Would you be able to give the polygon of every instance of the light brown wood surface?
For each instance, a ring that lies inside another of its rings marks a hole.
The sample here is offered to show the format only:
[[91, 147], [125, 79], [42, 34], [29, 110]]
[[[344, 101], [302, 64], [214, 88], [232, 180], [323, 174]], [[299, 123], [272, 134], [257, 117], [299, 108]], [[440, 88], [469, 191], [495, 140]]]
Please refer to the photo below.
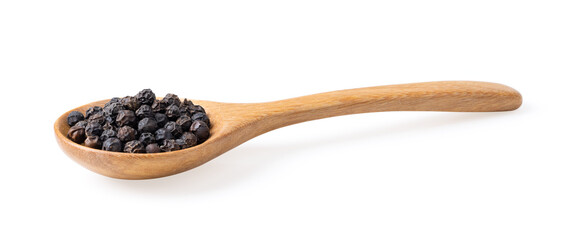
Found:
[[508, 111], [517, 109], [522, 104], [522, 97], [517, 91], [507, 86], [495, 83], [464, 81], [445, 81], [382, 86], [336, 91], [265, 103], [225, 103], [195, 100], [193, 102], [205, 107], [211, 122], [211, 137], [205, 142], [198, 146], [178, 151], [152, 154], [134, 154], [104, 151], [85, 147], [70, 140], [66, 137], [69, 127], [66, 122], [67, 115], [72, 111], [84, 112], [91, 106], [102, 106], [109, 100], [104, 100], [84, 105], [67, 112], [57, 119], [54, 126], [57, 141], [64, 152], [79, 164], [93, 171], [109, 177], [127, 179], [147, 179], [173, 175], [197, 167], [256, 136], [278, 128], [306, 121], [342, 115], [386, 111], [437, 111], [470, 112]]

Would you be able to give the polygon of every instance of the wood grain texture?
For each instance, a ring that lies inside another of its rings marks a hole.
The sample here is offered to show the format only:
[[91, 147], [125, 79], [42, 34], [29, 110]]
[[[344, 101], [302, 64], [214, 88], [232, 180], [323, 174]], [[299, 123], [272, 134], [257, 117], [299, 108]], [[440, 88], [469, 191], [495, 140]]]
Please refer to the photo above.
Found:
[[133, 154], [103, 151], [90, 148], [73, 142], [66, 137], [69, 127], [66, 122], [67, 115], [72, 111], [84, 112], [91, 106], [102, 106], [109, 100], [104, 100], [81, 106], [65, 113], [55, 122], [54, 126], [57, 142], [66, 154], [81, 165], [93, 171], [109, 177], [127, 179], [147, 179], [173, 175], [194, 168], [259, 135], [278, 128], [306, 121], [342, 115], [386, 111], [437, 111], [470, 112], [509, 111], [518, 108], [522, 102], [522, 97], [517, 91], [507, 86], [495, 83], [464, 81], [443, 81], [382, 86], [336, 91], [265, 103], [224, 103], [208, 101], [193, 100], [194, 103], [201, 105], [206, 109], [211, 121], [211, 137], [201, 145], [179, 151], [153, 154]]

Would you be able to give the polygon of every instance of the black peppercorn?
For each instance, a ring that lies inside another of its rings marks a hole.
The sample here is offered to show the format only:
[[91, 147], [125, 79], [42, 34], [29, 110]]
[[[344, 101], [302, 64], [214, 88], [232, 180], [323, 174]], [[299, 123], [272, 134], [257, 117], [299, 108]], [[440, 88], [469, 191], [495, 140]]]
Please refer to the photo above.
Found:
[[104, 130], [111, 129], [116, 130], [116, 127], [112, 125], [112, 123], [107, 122], [103, 124], [103, 128]]
[[111, 125], [115, 125], [116, 124], [115, 119], [116, 121], [116, 117], [110, 116], [106, 116], [105, 118], [105, 122], [111, 124]]
[[162, 113], [155, 113], [154, 116], [155, 119], [159, 128], [164, 127], [165, 125], [168, 121], [168, 119], [166, 115]]
[[154, 114], [150, 105], [142, 105], [136, 110], [135, 115], [140, 119], [148, 117], [153, 117]]
[[175, 139], [176, 144], [181, 148], [179, 149], [183, 149], [188, 148], [188, 147], [184, 140], [182, 139]]
[[117, 133], [117, 138], [124, 142], [130, 141], [136, 139], [137, 131], [133, 128], [129, 126], [125, 126], [121, 128], [120, 128]]
[[154, 101], [156, 97], [152, 90], [150, 89], [146, 89], [142, 90], [136, 95], [135, 96], [139, 103], [142, 104], [146, 104], [151, 105]]
[[167, 105], [166, 105], [159, 100], [155, 100], [151, 106], [152, 111], [155, 113], [165, 113], [165, 108], [166, 110]]
[[186, 115], [191, 117], [192, 114], [193, 116], [193, 112], [191, 112], [188, 108], [190, 107], [188, 106], [183, 105], [183, 102], [182, 105], [180, 105], [179, 109], [180, 115]]
[[117, 138], [109, 138], [105, 140], [102, 145], [102, 150], [117, 152], [121, 152], [122, 150], [122, 142]]
[[180, 126], [183, 131], [189, 131], [189, 129], [192, 123], [192, 121], [190, 117], [186, 115], [182, 115], [184, 116], [180, 116], [176, 121], [176, 123]]
[[77, 143], [82, 143], [85, 139], [86, 137], [85, 132], [85, 128], [80, 126], [74, 126], [70, 128], [68, 132], [68, 138]]
[[146, 146], [146, 152], [149, 153], [157, 153], [161, 152], [161, 150], [158, 145], [159, 144], [153, 143]]
[[143, 144], [139, 141], [138, 140], [134, 140], [126, 143], [124, 147], [124, 152], [131, 153], [143, 153], [145, 152], [145, 148]]
[[189, 100], [186, 98], [184, 98], [183, 102], [179, 105], [182, 106], [194, 106], [194, 103], [190, 100]]
[[116, 97], [113, 98], [108, 102], [105, 104], [105, 108], [106, 107], [114, 103], [118, 103], [120, 102], [120, 98]]
[[155, 135], [152, 133], [148, 132], [144, 132], [143, 134], [142, 132], [139, 138], [139, 142], [140, 141], [145, 145], [147, 145], [155, 142]]
[[97, 122], [102, 125], [102, 123], [103, 125], [106, 121], [105, 117], [104, 112], [98, 112], [94, 113], [90, 116], [87, 118], [88, 122]]
[[78, 111], [73, 111], [68, 115], [67, 120], [67, 122], [69, 126], [74, 126], [76, 123], [85, 119], [82, 113]]
[[171, 139], [166, 139], [164, 140], [163, 140], [162, 144], [160, 147], [161, 151], [166, 152], [174, 151], [179, 150], [181, 149], [179, 145], [177, 144], [175, 140]]
[[170, 93], [160, 100], [156, 99], [155, 94], [149, 89], [144, 89], [134, 96], [128, 96], [121, 98], [114, 97], [103, 106], [92, 106], [86, 110], [85, 115], [77, 111], [73, 111], [67, 115], [67, 124], [71, 127], [68, 132], [67, 137], [73, 141], [88, 147], [110, 151], [136, 153], [145, 152], [149, 153], [166, 152], [192, 147], [203, 142], [210, 137], [210, 121], [203, 107], [187, 99], [180, 100], [177, 95]]
[[180, 113], [183, 114], [191, 116], [197, 112], [205, 112], [204, 108], [199, 105], [195, 105], [192, 101], [185, 99], [184, 100], [180, 106]]
[[84, 128], [84, 130], [88, 123], [87, 121], [86, 121], [81, 121], [77, 122], [74, 126], [79, 126]]
[[158, 127], [157, 124], [156, 120], [155, 120], [151, 118], [144, 118], [138, 122], [138, 131], [141, 132], [152, 132], [156, 131], [157, 127]]
[[86, 136], [98, 136], [98, 137], [102, 134], [103, 130], [102, 125], [98, 122], [89, 122], [85, 128], [85, 132]]
[[195, 110], [194, 115], [195, 113], [196, 112], [203, 112], [201, 113], [206, 113], [205, 109], [201, 106], [199, 105], [195, 105], [193, 106], [194, 112]]
[[159, 102], [164, 105], [168, 107], [169, 106], [174, 105], [178, 107], [180, 106], [181, 102], [181, 101], [178, 96], [174, 94], [169, 93]]
[[120, 100], [120, 102], [124, 107], [125, 109], [133, 111], [137, 110], [140, 105], [140, 104], [135, 97], [130, 96], [126, 96]]
[[169, 122], [164, 126], [165, 128], [165, 129], [169, 131], [175, 138], [179, 138], [183, 132], [183, 131], [180, 125], [179, 125], [175, 122]]
[[84, 145], [91, 148], [100, 149], [102, 145], [102, 143], [100, 139], [100, 137], [96, 136], [89, 136], [85, 139], [84, 144]]
[[131, 126], [135, 126], [137, 120], [134, 112], [130, 110], [122, 110], [118, 112], [118, 116], [116, 118], [116, 124], [119, 126], [127, 126], [125, 125]]
[[168, 130], [164, 128], [161, 128], [157, 130], [156, 131], [154, 135], [155, 135], [155, 139], [158, 143], [162, 143], [162, 141], [168, 139], [172, 139], [173, 137], [173, 136]]
[[202, 112], [197, 112], [193, 115], [192, 116], [192, 121], [202, 121], [206, 123], [209, 127], [211, 127], [209, 118], [208, 117], [206, 113]]
[[184, 132], [181, 137], [180, 139], [184, 142], [187, 147], [191, 147], [196, 145], [197, 143], [197, 139], [196, 135], [191, 132]]
[[88, 108], [86, 111], [86, 118], [88, 118], [92, 116], [92, 115], [96, 113], [104, 111], [103, 110], [103, 108], [99, 106], [95, 106]]
[[179, 107], [175, 105], [171, 105], [166, 108], [166, 113], [165, 113], [169, 120], [173, 121], [177, 119], [180, 115]]
[[100, 137], [100, 139], [103, 143], [106, 139], [116, 137], [117, 135], [117, 131], [113, 129], [107, 129], [105, 130], [104, 130]]
[[194, 121], [190, 128], [191, 133], [192, 131], [196, 136], [199, 144], [205, 141], [210, 135], [209, 130], [210, 132], [209, 128], [205, 122], [201, 121]]
[[103, 110], [106, 116], [110, 116], [114, 117], [117, 116], [119, 111], [124, 110], [124, 106], [119, 102], [114, 102], [110, 104], [106, 106], [105, 106]]

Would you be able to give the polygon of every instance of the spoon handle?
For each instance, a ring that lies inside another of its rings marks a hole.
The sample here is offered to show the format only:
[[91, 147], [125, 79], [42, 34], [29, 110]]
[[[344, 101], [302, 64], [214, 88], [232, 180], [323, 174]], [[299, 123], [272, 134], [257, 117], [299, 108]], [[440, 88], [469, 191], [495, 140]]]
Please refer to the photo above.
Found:
[[461, 112], [479, 112], [508, 111], [517, 109], [522, 104], [522, 98], [519, 92], [507, 86], [495, 83], [468, 81], [443, 81], [439, 82], [431, 82], [391, 85], [344, 90], [322, 93], [260, 104], [254, 107], [263, 115], [261, 122], [266, 127], [266, 131], [293, 124], [311, 120], [350, 114], [386, 111], [438, 111]]

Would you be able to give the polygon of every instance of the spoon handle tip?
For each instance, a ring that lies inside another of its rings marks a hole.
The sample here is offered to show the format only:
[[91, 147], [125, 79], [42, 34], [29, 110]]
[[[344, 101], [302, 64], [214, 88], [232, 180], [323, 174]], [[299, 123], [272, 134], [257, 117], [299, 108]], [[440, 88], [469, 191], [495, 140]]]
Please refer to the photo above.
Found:
[[344, 90], [322, 93], [272, 102], [258, 104], [254, 106], [264, 117], [264, 124], [268, 126], [269, 130], [301, 122], [329, 117], [351, 114], [390, 111], [438, 111], [461, 112], [481, 112], [508, 111], [518, 109], [523, 101], [519, 92], [512, 88], [501, 84], [487, 82], [467, 81], [439, 81], [435, 82], [414, 83], [371, 87]]

